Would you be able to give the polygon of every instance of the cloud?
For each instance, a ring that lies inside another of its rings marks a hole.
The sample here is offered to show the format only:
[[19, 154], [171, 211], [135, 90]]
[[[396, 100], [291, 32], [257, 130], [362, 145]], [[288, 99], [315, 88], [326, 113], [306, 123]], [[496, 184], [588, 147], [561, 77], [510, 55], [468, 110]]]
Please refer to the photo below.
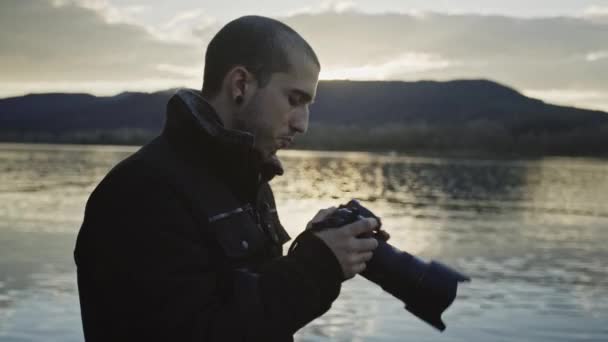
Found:
[[196, 9], [192, 10], [180, 12], [163, 25], [163, 28], [168, 29], [173, 28], [185, 22], [188, 22], [199, 18], [203, 15], [203, 11], [200, 9]]
[[112, 4], [107, 0], [51, 0], [51, 4], [55, 7], [76, 6], [94, 11], [99, 15], [102, 16], [107, 23], [135, 23], [134, 15], [143, 11], [146, 7], [141, 5], [135, 6], [118, 7]]
[[[368, 14], [360, 12], [353, 1], [326, 1], [289, 16], [278, 18], [293, 27], [305, 37], [317, 52], [321, 61], [323, 78], [413, 80], [425, 79], [446, 80], [458, 78], [487, 78], [521, 89], [530, 89], [542, 98], [596, 106], [602, 102], [591, 94], [608, 94], [608, 26], [587, 18], [603, 15], [605, 7], [589, 7], [584, 17], [518, 18], [501, 16], [404, 12]], [[78, 90], [80, 84], [85, 91], [106, 92], [114, 83], [117, 91], [138, 86], [149, 91], [152, 84], [160, 88], [182, 84], [198, 87], [202, 79], [204, 47], [221, 25], [205, 9], [195, 8], [176, 14], [153, 28], [137, 22], [137, 14], [148, 9], [140, 6], [117, 7], [104, 0], [5, 0], [0, 2], [0, 96], [18, 89]], [[587, 96], [566, 96], [558, 91], [578, 92]]]
[[161, 39], [168, 41], [179, 42], [194, 44], [201, 44], [201, 39], [200, 32], [204, 32], [206, 28], [211, 28], [215, 29], [217, 25], [216, 19], [208, 15], [201, 9], [191, 9], [189, 10], [180, 12], [175, 15], [165, 23], [158, 28], [149, 28], [150, 32], [154, 34]]
[[582, 12], [583, 16], [595, 17], [596, 16], [608, 16], [608, 6], [592, 6], [585, 8]]
[[362, 80], [385, 80], [398, 79], [405, 75], [410, 74], [419, 73], [432, 70], [444, 69], [456, 63], [443, 59], [437, 55], [422, 53], [411, 52], [402, 54], [383, 63], [375, 64], [368, 64], [360, 66], [342, 67], [335, 67], [328, 69], [323, 69], [320, 76], [321, 79], [339, 79]]
[[317, 14], [331, 12], [336, 13], [355, 12], [358, 8], [357, 4], [353, 1], [343, 0], [329, 0], [321, 2], [318, 6], [309, 6], [296, 9], [288, 12], [286, 16], [292, 16], [304, 14]]
[[111, 21], [108, 16], [108, 6], [106, 1], [83, 1], [3, 0], [0, 6], [0, 72], [5, 93], [8, 84], [30, 83], [63, 84], [67, 82], [85, 83], [98, 82], [127, 82], [135, 80], [159, 81], [165, 79], [184, 78], [184, 75], [165, 68], [158, 68], [158, 65], [177, 65], [187, 67], [200, 66], [200, 71], [189, 78], [202, 79], [202, 68], [203, 54], [200, 45], [182, 43], [163, 40], [152, 34], [143, 26], [124, 22], [126, 17], [119, 20], [117, 14]]
[[193, 26], [199, 26], [203, 27], [216, 24], [216, 19], [210, 16], [201, 8], [194, 8], [179, 12], [165, 22], [155, 26], [145, 23], [138, 19], [142, 12], [152, 10], [150, 6], [135, 5], [129, 6], [118, 6], [108, 0], [37, 0], [40, 1], [50, 1], [55, 7], [68, 6], [75, 6], [93, 11], [104, 19], [107, 24], [129, 24], [140, 28], [159, 39], [170, 42], [178, 43], [196, 44], [201, 42], [197, 36], [193, 34]]
[[110, 96], [124, 91], [151, 92], [173, 88], [183, 87], [200, 88], [200, 80], [191, 80], [181, 76], [179, 77], [157, 78], [145, 78], [129, 80], [93, 80], [73, 82], [71, 81], [49, 81], [27, 82], [1, 82], [2, 88], [0, 97], [7, 97], [20, 96], [25, 94], [34, 93], [62, 92], [73, 93], [88, 93], [100, 96]]
[[589, 6], [580, 13], [579, 17], [584, 19], [595, 24], [608, 25], [608, 6]]
[[603, 59], [608, 58], [608, 50], [604, 50], [606, 51], [600, 51], [592, 52], [588, 53], [585, 57], [586, 61], [590, 62], [594, 62]]
[[195, 75], [200, 71], [198, 67], [191, 67], [178, 65], [166, 64], [156, 64], [156, 69], [160, 71], [169, 73], [174, 75], [178, 77], [192, 77], [192, 75]]
[[521, 92], [530, 97], [538, 98], [550, 103], [583, 107], [593, 109], [604, 110], [608, 110], [608, 91], [588, 91], [572, 89], [526, 89]]
[[[316, 50], [321, 61], [323, 77], [329, 78], [417, 80], [422, 79], [445, 80], [463, 78], [487, 78], [521, 89], [574, 89], [579, 91], [608, 92], [608, 59], [606, 55], [608, 48], [608, 26], [573, 17], [537, 18], [518, 18], [499, 16], [465, 15], [450, 15], [426, 12], [423, 16], [404, 13], [370, 15], [356, 12], [339, 13], [303, 14], [283, 19], [302, 34]], [[594, 105], [598, 102], [589, 98], [576, 104], [583, 104], [587, 100]]]

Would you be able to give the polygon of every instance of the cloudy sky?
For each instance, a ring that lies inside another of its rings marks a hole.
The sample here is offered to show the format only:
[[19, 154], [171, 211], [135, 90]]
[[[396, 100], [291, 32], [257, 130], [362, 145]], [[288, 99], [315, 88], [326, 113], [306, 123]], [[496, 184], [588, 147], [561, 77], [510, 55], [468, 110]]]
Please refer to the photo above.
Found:
[[273, 0], [242, 1], [164, 0], [0, 0], [0, 97], [52, 91], [81, 92], [110, 95], [129, 90], [151, 91], [180, 86], [200, 88], [202, 77], [204, 49], [210, 38], [226, 21], [247, 14], [260, 14], [280, 19], [298, 30], [314, 47], [322, 61], [322, 79], [397, 80], [487, 78], [510, 86], [528, 95], [552, 102], [608, 110], [608, 0], [411, 0], [303, 1]]

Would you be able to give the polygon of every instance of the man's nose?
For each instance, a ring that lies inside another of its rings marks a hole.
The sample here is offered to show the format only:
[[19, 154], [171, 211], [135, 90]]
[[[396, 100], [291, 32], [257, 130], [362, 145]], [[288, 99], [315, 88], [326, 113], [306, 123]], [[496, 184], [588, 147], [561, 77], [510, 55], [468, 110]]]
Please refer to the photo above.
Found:
[[298, 133], [305, 134], [308, 128], [309, 114], [309, 109], [307, 104], [295, 110], [291, 119], [290, 125], [292, 130]]

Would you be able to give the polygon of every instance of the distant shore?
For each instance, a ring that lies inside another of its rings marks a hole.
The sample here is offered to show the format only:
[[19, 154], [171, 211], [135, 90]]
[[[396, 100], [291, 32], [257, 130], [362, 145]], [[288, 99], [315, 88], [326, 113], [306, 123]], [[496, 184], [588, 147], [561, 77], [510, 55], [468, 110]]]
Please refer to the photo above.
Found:
[[[297, 137], [294, 149], [329, 151], [357, 151], [406, 154], [410, 155], [509, 159], [518, 158], [531, 158], [549, 156], [584, 157], [608, 157], [608, 127], [596, 127], [584, 130], [575, 130], [549, 134], [541, 132], [515, 135], [497, 126], [479, 124], [474, 126], [454, 127], [450, 126], [406, 125], [394, 125], [382, 127], [326, 126], [312, 125], [307, 134]], [[30, 143], [84, 145], [115, 145], [140, 146], [154, 138], [159, 133], [138, 129], [104, 130], [74, 132], [58, 134], [43, 132], [0, 133], [0, 142], [9, 143]]]
[[[295, 148], [313, 150], [358, 151], [393, 151], [398, 153], [427, 155], [488, 156], [495, 158], [517, 158], [551, 156], [608, 156], [608, 112], [554, 105], [524, 95], [511, 87], [488, 80], [453, 80], [444, 82], [428, 81], [405, 82], [387, 81], [320, 81], [315, 102], [311, 109], [308, 133], [297, 138]], [[161, 130], [166, 118], [166, 106], [175, 89], [150, 93], [125, 92], [115, 96], [99, 97], [88, 94], [33, 94], [0, 100], [0, 141], [15, 142], [46, 143], [141, 145], [155, 137]]]

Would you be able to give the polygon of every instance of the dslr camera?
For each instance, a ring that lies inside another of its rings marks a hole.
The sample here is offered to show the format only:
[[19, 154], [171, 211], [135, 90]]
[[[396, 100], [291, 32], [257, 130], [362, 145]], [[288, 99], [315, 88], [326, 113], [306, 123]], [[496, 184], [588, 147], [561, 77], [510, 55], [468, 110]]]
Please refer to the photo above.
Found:
[[[374, 251], [372, 259], [367, 263], [367, 267], [360, 275], [378, 285], [385, 291], [405, 303], [405, 309], [442, 332], [446, 327], [440, 318], [443, 311], [449, 307], [456, 297], [458, 282], [470, 281], [470, 278], [441, 263], [434, 261], [428, 263], [404, 251], [398, 249], [377, 236], [378, 246]], [[363, 218], [372, 217], [378, 220], [380, 230], [381, 224], [380, 219], [356, 200], [352, 200], [344, 205], [340, 205], [336, 211], [322, 221], [313, 224], [312, 229], [317, 231], [340, 227]], [[374, 237], [374, 235], [360, 237]]]

